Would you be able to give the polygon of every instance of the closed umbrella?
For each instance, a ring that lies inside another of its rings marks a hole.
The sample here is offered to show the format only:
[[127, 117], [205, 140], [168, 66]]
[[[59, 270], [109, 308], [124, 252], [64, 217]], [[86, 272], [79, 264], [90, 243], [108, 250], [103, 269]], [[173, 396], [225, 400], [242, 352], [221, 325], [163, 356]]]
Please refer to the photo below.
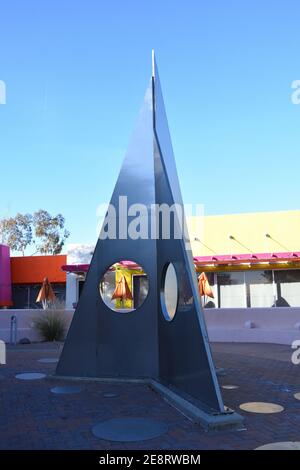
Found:
[[200, 296], [207, 296], [213, 298], [214, 298], [214, 295], [211, 287], [208, 281], [206, 274], [203, 272], [202, 272], [199, 277], [198, 280], [198, 284]]
[[114, 292], [110, 300], [119, 299], [122, 301], [122, 305], [124, 305], [124, 301], [127, 300], [133, 300], [133, 297], [125, 277], [126, 276], [122, 275], [121, 276], [117, 284]]
[[54, 301], [56, 297], [52, 288], [51, 284], [48, 279], [49, 278], [45, 277], [42, 286], [39, 292], [37, 297], [36, 302], [42, 302], [43, 309], [47, 309], [49, 304], [49, 303]]

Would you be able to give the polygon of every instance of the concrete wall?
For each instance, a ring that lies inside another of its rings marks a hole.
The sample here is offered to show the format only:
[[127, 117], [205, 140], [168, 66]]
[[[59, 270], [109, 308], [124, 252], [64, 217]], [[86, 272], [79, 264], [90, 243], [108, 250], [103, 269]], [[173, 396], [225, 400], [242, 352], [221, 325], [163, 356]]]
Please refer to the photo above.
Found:
[[[300, 308], [284, 308], [254, 309], [205, 309], [205, 316], [209, 337], [211, 341], [220, 342], [261, 342], [283, 344], [289, 345], [295, 340], [300, 340]], [[33, 318], [44, 311], [38, 309], [30, 310], [10, 310], [0, 309], [0, 339], [9, 342], [10, 338], [10, 320], [12, 315], [16, 315], [18, 324], [18, 332], [17, 339], [19, 340], [24, 337], [28, 338], [32, 341], [40, 341], [41, 339], [33, 327]], [[66, 317], [68, 325], [70, 324], [74, 310], [70, 309], [61, 311]]]
[[[14, 314], [17, 318], [17, 341], [25, 337], [33, 341], [41, 341], [41, 339], [33, 326], [33, 321], [34, 317], [41, 315], [44, 311], [40, 309], [34, 309], [30, 310], [24, 309], [0, 309], [0, 340], [4, 340], [6, 342], [10, 342], [10, 330], [11, 318]], [[66, 318], [67, 324], [69, 327], [73, 314], [74, 310], [56, 310], [57, 312], [61, 312]]]
[[289, 345], [295, 340], [300, 340], [300, 308], [283, 307], [281, 308], [263, 308], [227, 309], [205, 309], [205, 317], [210, 340], [214, 342], [253, 342], [285, 344]]

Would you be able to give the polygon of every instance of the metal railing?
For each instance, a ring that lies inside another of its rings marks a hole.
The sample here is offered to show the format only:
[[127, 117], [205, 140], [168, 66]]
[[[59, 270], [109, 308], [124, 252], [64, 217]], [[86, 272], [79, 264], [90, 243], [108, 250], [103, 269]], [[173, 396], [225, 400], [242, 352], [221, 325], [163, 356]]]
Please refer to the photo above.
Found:
[[16, 345], [17, 343], [17, 336], [18, 330], [17, 321], [17, 317], [14, 315], [11, 316], [10, 327], [10, 344], [12, 345]]

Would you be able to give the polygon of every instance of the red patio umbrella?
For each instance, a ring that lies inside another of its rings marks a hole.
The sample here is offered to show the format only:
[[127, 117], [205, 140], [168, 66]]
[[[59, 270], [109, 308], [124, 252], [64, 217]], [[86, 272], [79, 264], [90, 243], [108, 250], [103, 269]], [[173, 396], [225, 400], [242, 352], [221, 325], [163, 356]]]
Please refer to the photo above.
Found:
[[211, 287], [208, 281], [206, 274], [203, 272], [202, 272], [199, 277], [198, 280], [198, 284], [200, 296], [207, 296], [213, 298], [214, 298], [214, 295]]
[[54, 301], [56, 297], [52, 288], [51, 284], [48, 279], [49, 278], [45, 277], [41, 288], [39, 292], [37, 297], [36, 302], [42, 302], [43, 308], [43, 310], [47, 308], [49, 303]]
[[122, 304], [123, 304], [125, 300], [133, 300], [133, 297], [125, 277], [126, 276], [122, 275], [121, 276], [118, 282], [111, 298], [111, 300], [118, 299], [122, 300]]

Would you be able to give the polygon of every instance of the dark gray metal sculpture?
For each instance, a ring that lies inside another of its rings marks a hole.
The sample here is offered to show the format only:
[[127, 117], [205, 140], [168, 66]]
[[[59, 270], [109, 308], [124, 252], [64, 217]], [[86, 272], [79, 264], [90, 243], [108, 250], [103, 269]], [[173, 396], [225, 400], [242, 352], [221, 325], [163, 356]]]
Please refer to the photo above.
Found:
[[[210, 414], [223, 414], [225, 411], [212, 359], [206, 328], [201, 309], [196, 277], [191, 250], [186, 248], [186, 240], [184, 236], [178, 239], [171, 235], [171, 239], [164, 239], [160, 230], [158, 239], [123, 239], [123, 234], [117, 233], [116, 239], [100, 239], [97, 244], [83, 290], [57, 368], [57, 374], [67, 376], [128, 379], [147, 378], [153, 379]], [[153, 204], [178, 204], [183, 207], [181, 195], [165, 110], [157, 68], [153, 54], [153, 73], [137, 123], [110, 202], [115, 208], [119, 219], [119, 196], [128, 196], [128, 206], [135, 203], [144, 204], [150, 211]], [[148, 276], [149, 290], [146, 300], [138, 309], [127, 314], [114, 313], [103, 301], [99, 293], [100, 280], [109, 267], [120, 260], [132, 260], [141, 265]], [[178, 284], [178, 300], [175, 317], [168, 322], [163, 290], [166, 271], [170, 262], [175, 267]], [[174, 227], [176, 217], [171, 220]], [[134, 217], [128, 217], [129, 224]]]

